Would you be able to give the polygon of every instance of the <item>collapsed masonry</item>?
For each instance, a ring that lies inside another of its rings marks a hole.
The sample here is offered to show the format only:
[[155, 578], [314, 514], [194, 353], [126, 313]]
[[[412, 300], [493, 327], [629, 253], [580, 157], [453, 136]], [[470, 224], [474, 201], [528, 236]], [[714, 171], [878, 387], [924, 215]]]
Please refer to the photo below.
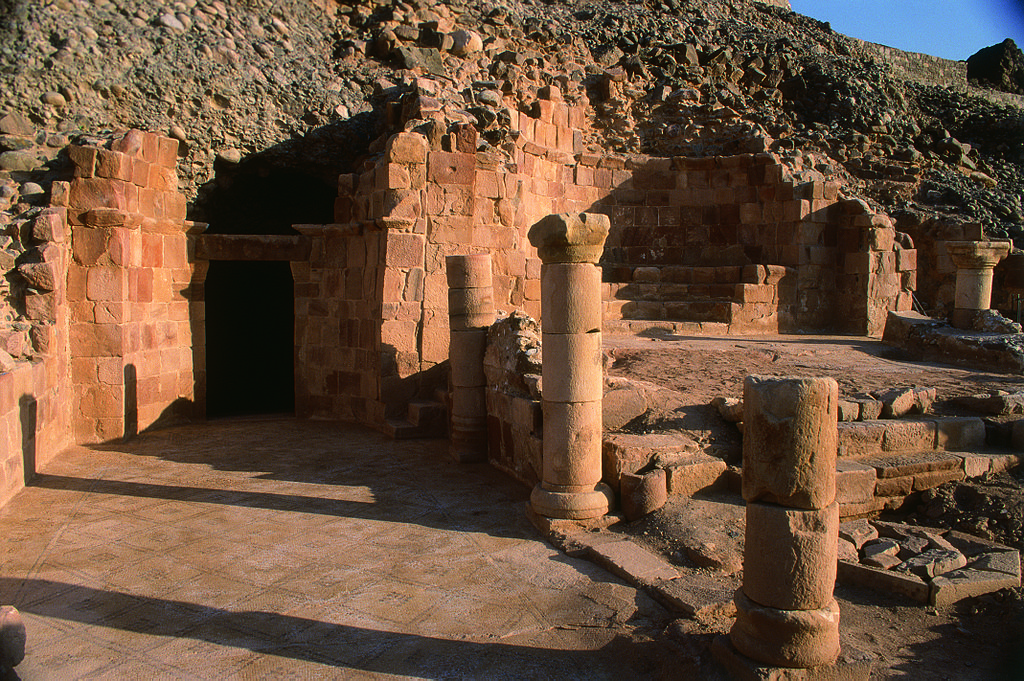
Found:
[[607, 328], [636, 331], [658, 326], [698, 333], [764, 333], [821, 330], [880, 336], [890, 310], [910, 310], [917, 277], [914, 244], [861, 200], [841, 195], [839, 184], [769, 152], [706, 158], [657, 158], [581, 152], [587, 102], [581, 91], [568, 98], [556, 86], [546, 86], [531, 106], [514, 107], [507, 149], [478, 151], [477, 130], [472, 125], [415, 119], [358, 173], [341, 175], [332, 224], [296, 225], [297, 236], [202, 236], [203, 225], [189, 222], [175, 176], [176, 140], [136, 131], [66, 147], [74, 176], [52, 184], [47, 203], [27, 226], [16, 268], [27, 284], [9, 294], [20, 320], [29, 320], [32, 341], [4, 375], [1, 412], [9, 444], [3, 464], [0, 500], [7, 500], [37, 466], [69, 444], [109, 441], [133, 434], [175, 414], [201, 418], [205, 411], [204, 283], [209, 260], [287, 260], [294, 278], [296, 411], [298, 416], [354, 420], [401, 435], [399, 422], [413, 404], [432, 401], [439, 386], [446, 388], [451, 334], [446, 257], [476, 253], [491, 255], [494, 307], [541, 316], [541, 260], [525, 236], [530, 226], [549, 213], [607, 214], [611, 227], [600, 261], [603, 274], [603, 324]]

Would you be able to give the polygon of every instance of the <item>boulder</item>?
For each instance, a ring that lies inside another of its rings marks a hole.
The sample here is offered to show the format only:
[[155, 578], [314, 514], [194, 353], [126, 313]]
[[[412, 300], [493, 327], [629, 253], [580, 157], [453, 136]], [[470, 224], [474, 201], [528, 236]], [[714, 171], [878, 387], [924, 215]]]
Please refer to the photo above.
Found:
[[1008, 38], [999, 44], [981, 49], [967, 60], [968, 81], [973, 84], [1017, 94], [1024, 94], [1024, 54], [1012, 39]]

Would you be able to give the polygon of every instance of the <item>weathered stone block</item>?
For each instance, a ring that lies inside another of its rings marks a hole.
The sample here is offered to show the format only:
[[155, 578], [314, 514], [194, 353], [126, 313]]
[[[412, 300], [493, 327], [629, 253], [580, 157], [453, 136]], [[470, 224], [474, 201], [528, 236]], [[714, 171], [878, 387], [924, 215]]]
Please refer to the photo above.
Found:
[[656, 469], [643, 474], [625, 473], [620, 479], [620, 504], [623, 512], [628, 520], [634, 520], [663, 507], [667, 500], [667, 492], [666, 471], [662, 469]]
[[670, 495], [678, 495], [691, 496], [698, 492], [723, 486], [725, 481], [724, 476], [728, 468], [723, 460], [703, 454], [696, 454], [673, 464], [667, 469], [668, 479], [668, 490]]
[[986, 434], [985, 422], [981, 418], [961, 417], [955, 418], [941, 418], [935, 419], [937, 426], [937, 433], [936, 448], [948, 451], [962, 451], [966, 452], [975, 451], [985, 448]]
[[866, 543], [879, 537], [878, 532], [876, 528], [866, 520], [860, 520], [840, 523], [838, 530], [838, 536], [851, 542], [858, 550]]
[[839, 608], [834, 599], [821, 609], [789, 611], [761, 606], [746, 597], [742, 590], [737, 590], [735, 598], [737, 619], [730, 632], [730, 640], [739, 652], [757, 661], [774, 666], [789, 667], [812, 667], [834, 663], [839, 654]]
[[842, 583], [882, 590], [903, 595], [920, 602], [928, 602], [930, 588], [928, 583], [913, 574], [902, 573], [852, 562], [840, 561], [838, 565], [837, 578]]
[[762, 605], [785, 610], [812, 610], [824, 607], [831, 600], [836, 571], [839, 507], [834, 502], [824, 509], [809, 510], [788, 508], [771, 504], [748, 502], [746, 512], [746, 530], [743, 591], [752, 600]]
[[429, 145], [425, 137], [417, 133], [398, 133], [389, 139], [387, 143], [387, 150], [388, 158], [393, 162], [419, 164], [426, 163]]
[[1020, 578], [1003, 573], [969, 568], [961, 568], [941, 575], [932, 580], [930, 587], [929, 604], [936, 606], [945, 606], [966, 598], [973, 597], [992, 592], [1005, 588], [1014, 588], [1020, 586]]
[[774, 378], [749, 376], [744, 386], [743, 495], [748, 502], [762, 500], [798, 508], [823, 508], [830, 505], [835, 497], [838, 385], [831, 378]]
[[957, 550], [930, 549], [908, 559], [894, 568], [899, 571], [912, 573], [923, 579], [930, 579], [945, 573], [965, 567], [967, 563], [966, 557]]
[[926, 451], [935, 449], [936, 435], [936, 426], [934, 421], [909, 421], [901, 420], [886, 423], [882, 441], [882, 450], [886, 452], [903, 452]]
[[836, 501], [842, 504], [860, 503], [869, 501], [875, 494], [876, 472], [874, 468], [854, 461], [839, 459], [837, 463], [836, 482]]

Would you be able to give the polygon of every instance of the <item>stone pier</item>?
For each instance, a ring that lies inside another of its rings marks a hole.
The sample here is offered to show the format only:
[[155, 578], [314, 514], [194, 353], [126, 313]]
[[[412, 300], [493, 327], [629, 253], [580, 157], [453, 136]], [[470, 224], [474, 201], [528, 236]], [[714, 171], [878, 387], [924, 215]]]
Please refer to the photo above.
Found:
[[736, 669], [795, 668], [815, 671], [806, 678], [828, 678], [840, 654], [839, 608], [833, 594], [836, 575], [839, 508], [835, 498], [838, 386], [832, 378], [781, 378], [749, 376], [745, 381], [742, 492], [747, 505], [743, 584], [734, 597], [738, 616], [726, 643], [719, 643], [715, 651], [736, 676]]
[[446, 260], [450, 338], [449, 352], [451, 371], [450, 454], [459, 462], [484, 461], [487, 456], [487, 419], [485, 395], [486, 383], [483, 367], [487, 330], [495, 319], [492, 284], [491, 256], [487, 254], [448, 256]]
[[543, 480], [533, 490], [530, 503], [535, 513], [550, 518], [583, 520], [601, 517], [608, 513], [613, 493], [601, 480], [603, 370], [601, 342], [601, 273], [597, 266], [611, 225], [606, 215], [581, 213], [550, 215], [534, 224], [528, 235], [542, 262], [541, 274], [543, 421]]
[[994, 267], [1011, 251], [1011, 241], [954, 241], [946, 243], [947, 251], [957, 269], [956, 277], [955, 306], [949, 322], [958, 329], [971, 329], [978, 312], [989, 309], [991, 298]]

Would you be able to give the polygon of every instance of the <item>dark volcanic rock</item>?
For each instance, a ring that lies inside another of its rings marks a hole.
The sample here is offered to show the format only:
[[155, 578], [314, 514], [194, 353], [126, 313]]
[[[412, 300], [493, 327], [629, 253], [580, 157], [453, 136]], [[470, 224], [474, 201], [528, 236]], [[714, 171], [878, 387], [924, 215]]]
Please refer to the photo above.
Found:
[[1017, 94], [1024, 94], [1024, 52], [1009, 38], [998, 44], [982, 49], [967, 59], [969, 81], [975, 84]]

